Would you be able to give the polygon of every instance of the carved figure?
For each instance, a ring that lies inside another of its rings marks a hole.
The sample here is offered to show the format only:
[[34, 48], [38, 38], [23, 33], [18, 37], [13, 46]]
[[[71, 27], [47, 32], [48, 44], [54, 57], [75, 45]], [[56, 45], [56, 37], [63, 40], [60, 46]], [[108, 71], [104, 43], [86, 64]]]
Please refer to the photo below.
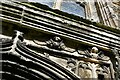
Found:
[[[105, 65], [98, 64], [91, 62], [78, 61], [77, 64], [79, 64], [78, 67], [79, 65], [81, 70], [86, 70], [88, 74], [92, 74], [91, 75], [83, 74], [85, 75], [81, 74], [83, 76], [88, 76], [90, 78], [98, 78], [98, 76], [100, 77], [101, 75], [105, 77], [104, 75], [104, 71], [106, 74], [109, 74], [108, 70], [109, 71], [108, 69], [111, 68], [111, 70], [113, 66], [112, 65], [110, 61], [110, 58], [104, 55], [102, 51], [98, 51], [98, 48], [96, 47], [92, 47], [92, 48], [89, 52], [88, 50], [84, 51], [77, 51], [78, 53], [79, 54], [83, 56], [85, 56], [86, 60], [87, 58], [93, 58], [91, 60], [96, 60], [94, 61], [99, 60], [100, 60], [106, 63], [110, 64], [110, 67], [106, 67]], [[98, 74], [100, 75], [98, 75], [97, 71], [98, 69], [98, 73], [99, 72], [102, 72]], [[113, 74], [110, 75], [112, 75], [112, 78], [114, 78]], [[77, 70], [76, 73], [78, 70], [77, 68]], [[87, 59], [89, 60], [91, 59]], [[113, 71], [111, 72], [113, 73]]]
[[48, 47], [60, 50], [64, 50], [65, 49], [65, 45], [61, 39], [60, 37], [55, 36], [54, 38], [49, 40], [45, 42]]
[[97, 54], [98, 52], [98, 48], [97, 47], [93, 47], [91, 50], [90, 54], [92, 58], [98, 59], [98, 54]]
[[44, 42], [37, 42], [35, 39], [34, 41], [36, 44], [49, 47], [50, 48], [56, 49], [59, 50], [64, 50], [65, 48], [65, 44], [64, 44], [62, 39], [61, 41], [61, 38], [57, 36], [54, 37], [54, 38]]
[[40, 42], [35, 40], [32, 41], [35, 43], [42, 46], [46, 46], [53, 49], [59, 50], [63, 50], [69, 52], [74, 52], [76, 50], [66, 47], [65, 44], [64, 45], [63, 41], [60, 37], [56, 36], [54, 38], [44, 42]]
[[98, 48], [96, 47], [92, 47], [91, 51], [90, 52], [87, 50], [83, 52], [81, 52], [78, 50], [77, 49], [78, 54], [82, 55], [86, 57], [91, 58], [98, 59], [99, 55], [98, 52]]

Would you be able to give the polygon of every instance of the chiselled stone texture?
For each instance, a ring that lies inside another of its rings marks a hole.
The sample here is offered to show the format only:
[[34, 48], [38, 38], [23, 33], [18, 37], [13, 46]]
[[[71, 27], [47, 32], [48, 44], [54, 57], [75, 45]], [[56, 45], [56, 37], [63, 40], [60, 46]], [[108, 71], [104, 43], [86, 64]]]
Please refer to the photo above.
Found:
[[[0, 48], [3, 58], [0, 63], [3, 63], [3, 71], [0, 72], [3, 74], [3, 79], [7, 79], [10, 77], [13, 79], [28, 79], [32, 78], [32, 80], [41, 79], [48, 79], [60, 80], [64, 78], [65, 79], [71, 80], [82, 79], [104, 79], [108, 80], [108, 79], [112, 80], [117, 79], [119, 80], [120, 75], [119, 70], [120, 59], [119, 55], [120, 51], [120, 29], [112, 26], [108, 26], [102, 25], [102, 24], [87, 20], [77, 16], [70, 14], [57, 10], [52, 9], [44, 5], [38, 3], [20, 2], [7, 1], [7, 2], [0, 1], [1, 2], [0, 6], [2, 13], [0, 13], [0, 17], [2, 20], [2, 29], [3, 33], [1, 34], [8, 36], [13, 36], [12, 38], [8, 39], [4, 38], [0, 39], [2, 48]], [[106, 4], [100, 8], [100, 6], [104, 3], [103, 0], [99, 1], [101, 2], [95, 3], [95, 4], [97, 8], [91, 3], [90, 5], [94, 6], [94, 9], [98, 9], [102, 13], [101, 11], [106, 10], [108, 10], [111, 8], [108, 6], [104, 7]], [[107, 20], [105, 18], [108, 18], [107, 13], [105, 15], [105, 11], [104, 11], [102, 16], [103, 20]], [[104, 23], [109, 23], [112, 25], [111, 18], [109, 19], [111, 20], [103, 22]], [[94, 13], [96, 17], [97, 15], [93, 9], [91, 13]], [[95, 18], [93, 17], [90, 15], [91, 18]], [[12, 31], [16, 30], [14, 33]], [[23, 36], [24, 33], [24, 38]], [[19, 74], [22, 73], [24, 74]]]
[[[5, 76], [8, 76], [12, 78], [13, 79], [59, 79], [57, 80], [66, 79], [71, 79], [73, 80], [80, 79], [80, 80], [85, 78], [90, 79], [94, 78], [97, 79], [101, 79], [100, 75], [101, 77], [102, 75], [104, 79], [114, 79], [113, 65], [112, 64], [110, 58], [104, 55], [103, 53], [97, 51], [99, 50], [95, 47], [92, 48], [90, 52], [82, 51], [76, 51], [70, 52], [66, 50], [70, 48], [64, 49], [66, 48], [61, 49], [57, 49], [53, 46], [59, 47], [62, 45], [55, 45], [61, 43], [59, 40], [62, 40], [58, 37], [55, 37], [55, 40], [49, 43], [48, 44], [49, 39], [48, 41], [41, 44], [40, 43], [40, 42], [36, 44], [36, 42], [27, 40], [24, 40], [23, 35], [23, 33], [16, 30], [15, 29], [15, 33], [11, 39], [2, 38], [0, 39], [2, 43], [0, 45], [4, 46], [1, 48], [2, 52], [1, 51], [2, 57], [3, 57], [1, 61], [3, 65], [2, 64], [3, 70], [2, 68], [3, 79], [9, 79]], [[51, 44], [51, 46], [46, 46], [49, 44]], [[45, 56], [48, 54], [50, 56]], [[20, 72], [24, 74], [19, 74]], [[15, 73], [14, 74], [14, 75], [11, 74]], [[36, 49], [38, 48], [39, 50]], [[61, 61], [63, 62], [58, 62]]]
[[[54, 62], [49, 59], [45, 58], [46, 57], [39, 55], [41, 54], [34, 51], [30, 50], [32, 49], [27, 48], [26, 44], [19, 39], [19, 34], [16, 34], [16, 37], [12, 39], [0, 38], [1, 43], [0, 44], [3, 47], [1, 48], [2, 52], [0, 52], [2, 55], [2, 60], [0, 60], [0, 63], [2, 63], [2, 72], [1, 70], [2, 75], [2, 79], [6, 79], [7, 80], [11, 79], [16, 80], [14, 79], [19, 80], [17, 79], [21, 80], [25, 80], [28, 79], [33, 80], [33, 79], [37, 80], [41, 80], [42, 79], [46, 80], [50, 79], [51, 80], [57, 80], [66, 79], [71, 80], [80, 79], [79, 77], [75, 75], [71, 72], [58, 64]], [[16, 32], [18, 33], [18, 31]], [[17, 37], [18, 39], [16, 39]], [[16, 40], [18, 41], [15, 41]], [[15, 45], [17, 46], [14, 46]], [[11, 49], [8, 49], [9, 48]]]
[[119, 13], [119, 9], [120, 5], [118, 4], [120, 4], [119, 0], [91, 0], [93, 1], [89, 0], [82, 0], [84, 1], [78, 0], [78, 2], [84, 2], [85, 4], [84, 5], [85, 7], [86, 19], [88, 19], [95, 22], [99, 22], [105, 25], [118, 29], [120, 29], [120, 27], [118, 23], [119, 21], [118, 15]]
[[[65, 38], [69, 38], [73, 40], [78, 42], [82, 42], [84, 44], [89, 45], [96, 46], [103, 49], [108, 50], [110, 50], [110, 48], [114, 49], [115, 48], [119, 50], [120, 42], [120, 38], [119, 34], [120, 31], [113, 28], [108, 27], [100, 24], [99, 23], [91, 22], [87, 20], [83, 19], [79, 17], [75, 17], [71, 18], [64, 15], [65, 13], [59, 11], [53, 10], [47, 7], [47, 8], [45, 7], [46, 10], [43, 10], [43, 8], [38, 8], [34, 6], [33, 7], [34, 3], [31, 5], [28, 3], [22, 3], [16, 2], [18, 3], [13, 3], [17, 5], [10, 5], [6, 3], [2, 3], [1, 8], [2, 6], [2, 12], [1, 17], [3, 22], [3, 26], [6, 26], [2, 28], [4, 33], [6, 29], [5, 27], [8, 27], [7, 24], [11, 24], [11, 26], [16, 25], [21, 25], [19, 29], [26, 28], [28, 29], [27, 32], [30, 29], [35, 30], [39, 32], [44, 32], [48, 34], [54, 34], [65, 37]], [[10, 27], [12, 28], [8, 30], [10, 31], [12, 32], [14, 27]], [[16, 29], [19, 27], [17, 26], [14, 28]], [[33, 37], [34, 38], [36, 35], [33, 36]], [[7, 32], [6, 34], [8, 34], [8, 31]], [[59, 12], [60, 14], [57, 13]], [[75, 15], [70, 15], [73, 16]], [[48, 10], [50, 11], [47, 11]]]

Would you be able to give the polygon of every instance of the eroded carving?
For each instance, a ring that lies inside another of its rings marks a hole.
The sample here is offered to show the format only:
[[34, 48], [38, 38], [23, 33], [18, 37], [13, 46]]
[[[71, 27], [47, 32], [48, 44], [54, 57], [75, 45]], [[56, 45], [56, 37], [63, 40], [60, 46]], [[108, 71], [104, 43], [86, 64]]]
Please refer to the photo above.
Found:
[[[60, 37], [56, 36], [55, 37], [47, 41], [43, 42], [37, 41], [38, 40], [33, 40], [34, 43], [38, 45], [45, 46], [47, 46], [49, 48], [59, 50], [65, 50], [66, 47], [64, 43], [63, 42], [63, 41]], [[44, 52], [45, 57], [49, 58], [49, 54]]]
[[[77, 50], [78, 51], [73, 50], [69, 51], [69, 47], [68, 49], [63, 42], [64, 41], [60, 39], [62, 38], [56, 36], [55, 38], [54, 36], [54, 38], [44, 42], [41, 42], [34, 40], [35, 43], [39, 45], [43, 46], [47, 47], [46, 46], [50, 49], [51, 47], [51, 49], [55, 49], [57, 51], [58, 49], [59, 53], [61, 52], [68, 51], [64, 53], [68, 54], [72, 54], [76, 56], [76, 57], [83, 58], [81, 59], [77, 59], [70, 57], [72, 58], [68, 58], [67, 56], [68, 61], [67, 59], [67, 65], [66, 67], [70, 70], [74, 72], [76, 74], [80, 76], [82, 76], [82, 78], [97, 78], [101, 76], [103, 76], [105, 78], [114, 78], [114, 71], [112, 70], [113, 68], [112, 64], [109, 57], [105, 56], [103, 52], [98, 50], [98, 48], [96, 47], [92, 47], [92, 49], [91, 50], [87, 50], [83, 51]], [[103, 64], [101, 66], [101, 62], [105, 62], [103, 63], [110, 65], [108, 66], [107, 66]], [[85, 74], [83, 74], [79, 71], [84, 71], [87, 73], [82, 72]], [[45, 55], [47, 56], [48, 53], [46, 52]], [[49, 57], [49, 54], [48, 56]], [[86, 59], [83, 59], [84, 58]]]
[[54, 38], [44, 42], [41, 42], [34, 40], [35, 43], [42, 46], [47, 46], [47, 47], [59, 50], [64, 50], [65, 48], [65, 44], [64, 44], [62, 39], [61, 41], [61, 38], [57, 36], [54, 37]]
[[[14, 33], [12, 38], [13, 42], [13, 43], [12, 47], [11, 52], [15, 52], [15, 48], [17, 47], [18, 40], [19, 41], [23, 42], [24, 38], [23, 37], [23, 33], [17, 30], [14, 30]], [[21, 56], [21, 55], [17, 53], [13, 53], [16, 55]]]
[[17, 30], [14, 30], [14, 34], [12, 38], [12, 41], [13, 39], [15, 43], [16, 42], [19, 40], [23, 41], [24, 40], [23, 35], [23, 33]]
[[116, 80], [119, 80], [120, 78], [120, 51], [119, 51], [115, 49], [112, 50], [114, 55], [115, 55], [115, 72]]
[[46, 46], [53, 49], [59, 50], [62, 51], [60, 50], [64, 51], [71, 52], [71, 53], [75, 51], [74, 49], [67, 47], [66, 46], [61, 38], [57, 36], [54, 37], [54, 38], [44, 42], [36, 41], [38, 40], [33, 40], [33, 42], [37, 44], [42, 46]]
[[[81, 61], [82, 60], [78, 61], [77, 60], [76, 73], [83, 78], [99, 78], [97, 77], [103, 76], [105, 78], [110, 78], [109, 74], [110, 76], [110, 73], [109, 70], [110, 72], [109, 68], [113, 66], [108, 67], [108, 66], [102, 64], [101, 66], [101, 64], [97, 64], [93, 62], [91, 64], [91, 60], [90, 62], [88, 61], [89, 62]], [[92, 48], [89, 52], [88, 50], [82, 51], [77, 50], [79, 51], [77, 51], [78, 53], [79, 54], [83, 56], [84, 56], [85, 59], [91, 58], [93, 60], [100, 60], [106, 62], [104, 63], [109, 63], [110, 65], [112, 64], [108, 61], [110, 61], [110, 58], [104, 55], [102, 51], [98, 51], [98, 48], [96, 47], [92, 47]], [[80, 72], [78, 71], [82, 71], [82, 73]]]
[[72, 58], [68, 58], [67, 62], [67, 66], [66, 67], [70, 70], [74, 72], [75, 72], [76, 66], [76, 60]]

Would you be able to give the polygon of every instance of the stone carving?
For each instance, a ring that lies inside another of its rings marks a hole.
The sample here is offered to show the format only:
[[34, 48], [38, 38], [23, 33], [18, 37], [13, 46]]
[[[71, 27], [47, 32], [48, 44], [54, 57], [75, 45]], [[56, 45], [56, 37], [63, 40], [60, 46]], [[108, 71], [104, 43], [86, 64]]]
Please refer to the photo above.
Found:
[[[60, 37], [56, 36], [54, 38], [44, 42], [36, 41], [38, 40], [33, 40], [34, 43], [38, 45], [45, 46], [46, 46], [52, 49], [61, 50], [66, 50], [66, 48], [65, 44], [64, 44], [62, 39]], [[49, 54], [45, 53], [43, 54], [48, 58], [49, 58]]]
[[[11, 52], [15, 52], [15, 48], [17, 47], [17, 42], [19, 41], [23, 42], [24, 38], [23, 37], [23, 33], [17, 30], [14, 30], [14, 33], [12, 38], [13, 42], [13, 43], [12, 47]], [[20, 54], [16, 53], [14, 54], [17, 55], [18, 55], [22, 57]]]
[[67, 66], [66, 67], [70, 70], [74, 72], [75, 72], [76, 66], [76, 60], [72, 58], [68, 58], [67, 62]]
[[[92, 73], [92, 78], [97, 78], [97, 73], [96, 72], [98, 64], [88, 62], [88, 67], [91, 69]], [[98, 59], [98, 53], [97, 55], [98, 51], [98, 48], [97, 47], [93, 47], [90, 52], [89, 55], [90, 57], [94, 59]]]
[[115, 55], [115, 72], [116, 80], [120, 80], [120, 51], [118, 51], [115, 49], [112, 50], [114, 55]]
[[42, 46], [46, 46], [53, 49], [66, 51], [69, 52], [74, 52], [76, 50], [66, 47], [63, 41], [60, 37], [56, 36], [54, 38], [44, 42], [36, 41], [38, 40], [33, 40], [33, 42], [37, 44]]
[[12, 40], [7, 38], [0, 38], [0, 44], [3, 44], [7, 42], [12, 42]]
[[[80, 50], [74, 51], [76, 50], [71, 50], [70, 48], [66, 47], [64, 43], [63, 42], [60, 37], [55, 36], [54, 38], [44, 42], [41, 42], [34, 40], [34, 44], [35, 43], [42, 46], [47, 46], [49, 48], [61, 51], [66, 51], [70, 53], [70, 54], [74, 54], [79, 56], [80, 54], [81, 58], [83, 55], [83, 58], [88, 59], [88, 61], [86, 62], [83, 60], [79, 60], [71, 58], [66, 58], [68, 59], [67, 61], [67, 65], [66, 67], [70, 70], [74, 72], [76, 74], [80, 76], [81, 74], [82, 76], [82, 78], [86, 77], [87, 78], [97, 78], [101, 76], [102, 76], [106, 78], [110, 78], [112, 76], [112, 78], [114, 78], [114, 71], [108, 72], [114, 68], [111, 67], [113, 67], [110, 61], [110, 58], [104, 55], [102, 51], [98, 51], [98, 48], [96, 47], [92, 47], [92, 48], [89, 52], [88, 50], [84, 51], [81, 52]], [[103, 65], [89, 61], [90, 60], [96, 61], [100, 61], [99, 60], [104, 62], [110, 64], [110, 67], [106, 67], [103, 63]], [[46, 58], [50, 58], [48, 57], [50, 56], [46, 54], [48, 53], [45, 53], [46, 56], [49, 56]], [[84, 74], [79, 73], [81, 72], [79, 71], [83, 71], [83, 72]], [[86, 73], [84, 73], [85, 70]], [[111, 76], [107, 76], [110, 75], [111, 75]]]
[[18, 41], [19, 40], [23, 41], [24, 40], [23, 35], [23, 33], [17, 30], [14, 30], [14, 36], [13, 34], [12, 40], [14, 40], [14, 42]]
[[48, 47], [53, 48], [59, 50], [64, 50], [65, 48], [65, 43], [64, 45], [63, 40], [60, 39], [62, 38], [55, 36], [54, 38], [49, 40], [45, 42]]
[[78, 54], [81, 55], [82, 55], [86, 58], [90, 58], [99, 60], [108, 61], [109, 61], [109, 57], [105, 56], [102, 51], [99, 51], [98, 53], [98, 48], [96, 47], [92, 47], [92, 48], [89, 52], [88, 50], [82, 51], [77, 50]]
[[65, 48], [65, 44], [64, 44], [62, 39], [61, 41], [61, 38], [57, 36], [54, 37], [54, 38], [44, 42], [41, 42], [34, 40], [34, 44], [35, 43], [42, 46], [47, 46], [47, 47], [59, 50], [64, 50]]
[[[107, 67], [104, 65], [102, 65], [94, 63], [81, 61], [78, 61], [77, 63], [78, 65], [76, 67], [76, 71], [80, 70], [79, 69], [84, 72], [81, 73], [77, 72], [78, 75], [84, 78], [84, 77], [89, 78], [98, 78], [98, 76], [102, 76], [101, 75], [105, 77], [105, 73], [108, 74], [109, 74], [109, 72], [108, 67]], [[101, 52], [102, 51], [98, 52], [98, 48], [96, 47], [91, 47], [93, 48], [89, 51], [87, 50], [82, 53], [80, 52], [82, 51], [78, 51], [77, 50], [78, 54], [85, 56], [86, 59], [89, 58], [96, 60], [101, 60], [106, 62], [106, 64], [109, 60], [110, 59]], [[106, 78], [108, 78], [107, 76]]]
[[91, 50], [90, 55], [92, 58], [98, 59], [99, 54], [98, 56], [97, 52], [98, 54], [98, 48], [97, 47], [93, 47]]

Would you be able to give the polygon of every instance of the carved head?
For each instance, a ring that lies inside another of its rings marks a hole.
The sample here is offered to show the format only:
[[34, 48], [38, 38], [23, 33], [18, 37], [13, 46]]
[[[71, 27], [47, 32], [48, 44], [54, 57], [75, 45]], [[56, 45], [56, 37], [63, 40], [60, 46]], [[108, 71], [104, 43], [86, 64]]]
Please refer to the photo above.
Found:
[[98, 48], [96, 47], [92, 47], [91, 52], [92, 53], [97, 53], [98, 52]]
[[61, 38], [57, 36], [55, 36], [54, 39], [54, 41], [58, 41], [57, 42], [61, 41]]

